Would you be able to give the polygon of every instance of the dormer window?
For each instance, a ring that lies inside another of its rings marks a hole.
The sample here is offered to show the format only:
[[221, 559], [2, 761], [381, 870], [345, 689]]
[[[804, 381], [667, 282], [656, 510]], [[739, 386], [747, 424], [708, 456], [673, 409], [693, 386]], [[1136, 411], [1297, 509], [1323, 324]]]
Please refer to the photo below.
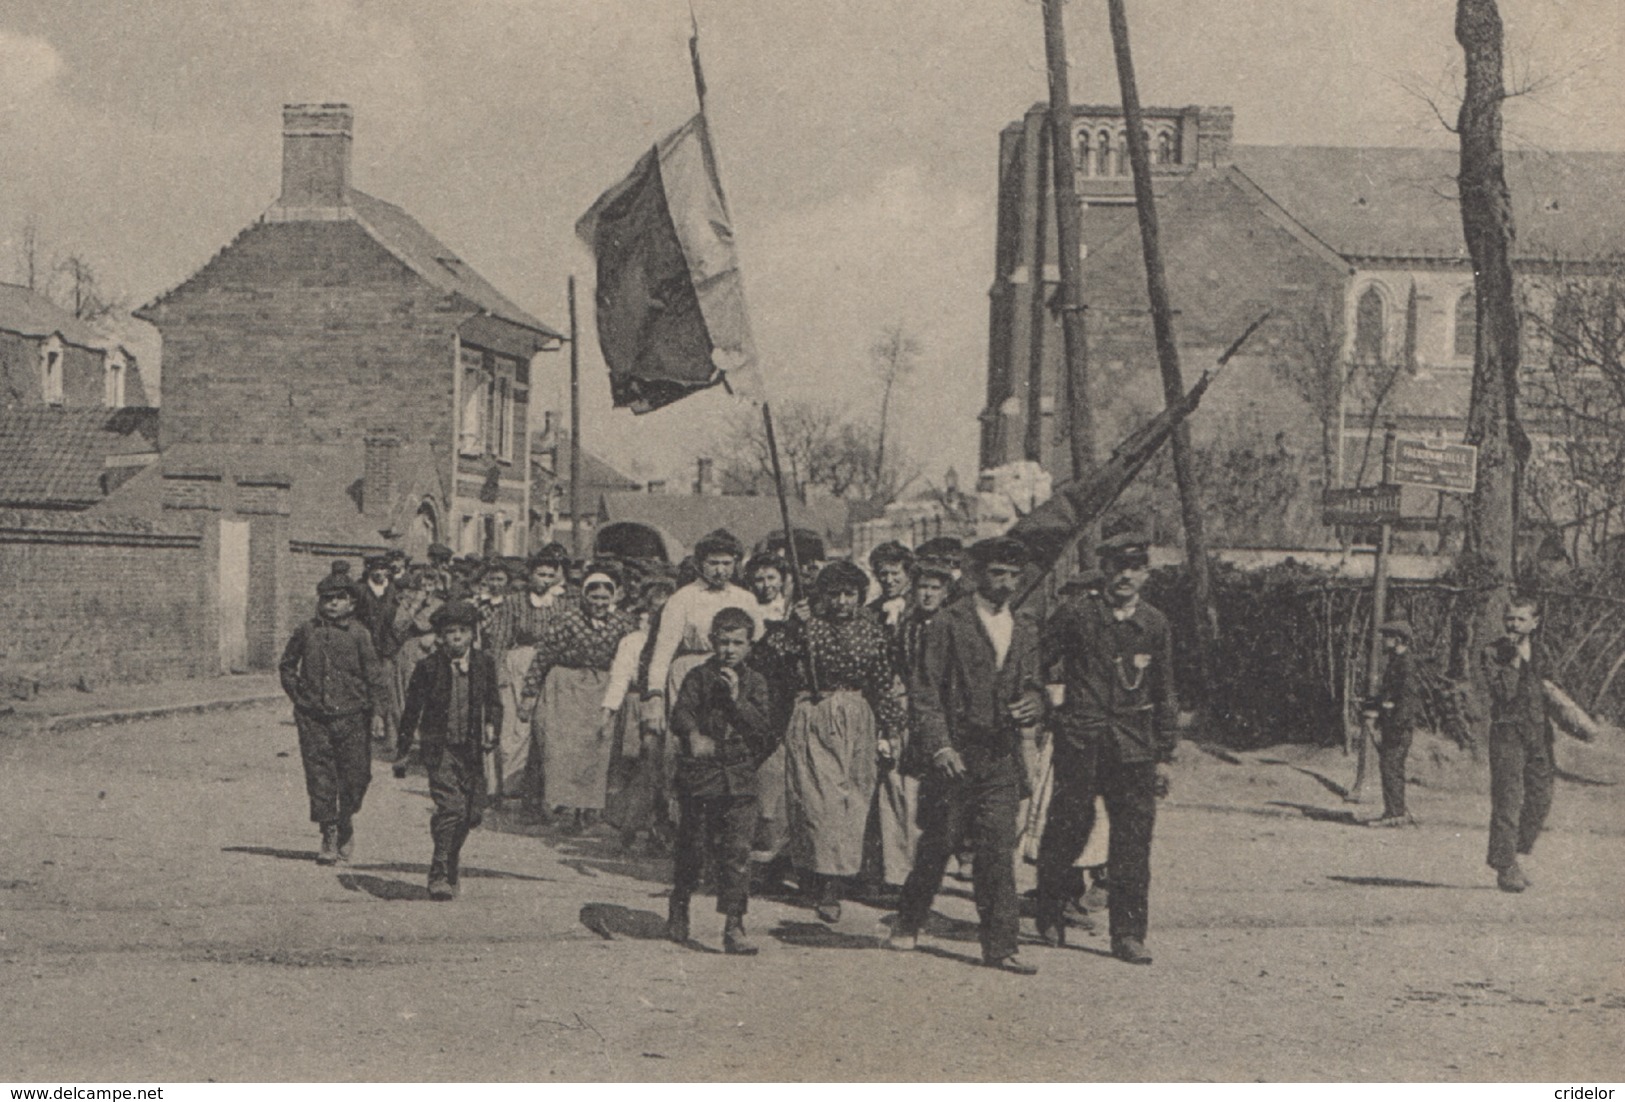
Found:
[[125, 407], [127, 361], [122, 350], [115, 349], [105, 354], [104, 381], [104, 405], [109, 408], [117, 409]]
[[40, 363], [43, 399], [47, 404], [60, 405], [64, 403], [64, 385], [63, 380], [64, 352], [61, 340], [58, 336], [54, 335], [41, 346]]

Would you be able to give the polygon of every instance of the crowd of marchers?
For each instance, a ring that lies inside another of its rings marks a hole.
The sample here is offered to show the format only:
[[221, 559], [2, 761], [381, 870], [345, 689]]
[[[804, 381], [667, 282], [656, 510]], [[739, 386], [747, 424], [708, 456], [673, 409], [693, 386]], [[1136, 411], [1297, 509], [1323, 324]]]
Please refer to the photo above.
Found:
[[[1020, 948], [1016, 861], [1035, 862], [1038, 943], [1059, 948], [1104, 905], [1113, 957], [1146, 965], [1152, 833], [1159, 798], [1167, 794], [1179, 727], [1169, 621], [1140, 595], [1149, 573], [1148, 541], [1125, 532], [1096, 548], [1099, 569], [1068, 582], [1042, 621], [1014, 601], [1030, 568], [1023, 543], [1006, 537], [876, 547], [867, 572], [799, 534], [764, 538], [752, 551], [723, 529], [702, 538], [677, 570], [639, 559], [574, 560], [556, 543], [527, 558], [457, 558], [437, 544], [422, 565], [399, 553], [368, 558], [358, 580], [342, 561], [317, 585], [317, 611], [290, 638], [279, 669], [294, 710], [312, 820], [320, 829], [319, 865], [349, 862], [377, 741], [399, 777], [421, 767], [433, 801], [428, 892], [437, 901], [457, 898], [463, 845], [493, 807], [569, 834], [592, 832], [673, 863], [666, 932], [687, 944], [692, 896], [711, 881], [728, 954], [756, 954], [745, 921], [751, 894], [797, 892], [824, 923], [839, 923], [843, 901], [858, 897], [894, 908], [888, 948], [915, 949], [949, 867], [972, 883], [984, 964], [1024, 976], [1037, 968]], [[1533, 847], [1551, 803], [1551, 727], [1545, 716], [1538, 605], [1515, 597], [1506, 615], [1507, 634], [1481, 656], [1492, 699], [1490, 864], [1507, 892], [1530, 886], [1516, 859]], [[1388, 656], [1381, 692], [1366, 704], [1379, 736], [1386, 825], [1407, 824], [1403, 770], [1417, 711], [1405, 623], [1384, 625]]]

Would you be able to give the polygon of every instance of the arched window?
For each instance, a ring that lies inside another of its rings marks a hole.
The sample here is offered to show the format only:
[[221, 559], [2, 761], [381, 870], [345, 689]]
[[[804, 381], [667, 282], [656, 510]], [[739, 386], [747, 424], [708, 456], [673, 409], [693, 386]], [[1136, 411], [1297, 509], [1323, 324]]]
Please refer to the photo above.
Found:
[[1156, 163], [1160, 165], [1166, 165], [1174, 163], [1172, 134], [1165, 130], [1158, 134], [1156, 146]]
[[1130, 171], [1129, 165], [1127, 136], [1125, 132], [1118, 136], [1118, 142], [1116, 166], [1118, 175], [1128, 175]]
[[1369, 286], [1357, 301], [1354, 340], [1354, 360], [1359, 363], [1381, 363], [1384, 357], [1385, 327], [1385, 303], [1381, 292], [1374, 286]]
[[1091, 157], [1091, 141], [1089, 132], [1081, 131], [1078, 136], [1076, 158], [1079, 173], [1085, 176], [1092, 175], [1093, 164]]
[[1579, 297], [1573, 288], [1565, 288], [1558, 293], [1555, 300], [1549, 331], [1551, 349], [1550, 356], [1550, 365], [1553, 370], [1572, 369], [1578, 364], [1582, 345], [1583, 311]]
[[1477, 334], [1476, 297], [1473, 289], [1468, 289], [1457, 300], [1454, 317], [1454, 355], [1459, 358], [1472, 358], [1476, 355]]
[[1111, 137], [1108, 131], [1103, 130], [1097, 135], [1095, 176], [1112, 176], [1111, 163]]

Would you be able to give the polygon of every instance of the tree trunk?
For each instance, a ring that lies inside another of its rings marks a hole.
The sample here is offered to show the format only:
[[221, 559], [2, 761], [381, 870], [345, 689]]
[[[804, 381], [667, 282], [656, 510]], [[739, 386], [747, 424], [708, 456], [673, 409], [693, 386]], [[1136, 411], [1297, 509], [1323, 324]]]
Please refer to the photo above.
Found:
[[1485, 586], [1475, 601], [1463, 602], [1466, 623], [1459, 625], [1453, 640], [1466, 652], [1453, 656], [1452, 668], [1468, 670], [1472, 648], [1497, 633], [1501, 594], [1514, 577], [1519, 482], [1529, 446], [1518, 421], [1519, 315], [1510, 260], [1515, 232], [1502, 148], [1503, 30], [1496, 0], [1458, 0], [1454, 31], [1465, 57], [1465, 91], [1458, 117], [1460, 156], [1458, 183], [1463, 230], [1474, 270], [1478, 334], [1471, 388], [1467, 441], [1479, 447], [1476, 488], [1468, 504], [1461, 561], [1465, 577]]

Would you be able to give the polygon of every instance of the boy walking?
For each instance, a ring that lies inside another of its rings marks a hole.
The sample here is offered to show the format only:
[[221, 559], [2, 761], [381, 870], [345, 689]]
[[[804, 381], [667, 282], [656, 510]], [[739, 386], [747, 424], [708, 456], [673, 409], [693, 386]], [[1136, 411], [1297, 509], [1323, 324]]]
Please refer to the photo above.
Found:
[[667, 931], [671, 940], [681, 943], [689, 939], [689, 901], [698, 886], [706, 852], [710, 852], [717, 877], [717, 911], [725, 916], [724, 947], [729, 954], [754, 955], [758, 950], [746, 935], [743, 920], [748, 904], [751, 844], [757, 817], [756, 770], [772, 749], [769, 692], [765, 677], [745, 665], [754, 633], [754, 618], [742, 608], [724, 607], [713, 617], [709, 634], [712, 654], [684, 677], [669, 723], [677, 742], [676, 788], [680, 811]]
[[422, 731], [422, 755], [435, 808], [429, 825], [434, 847], [428, 878], [429, 895], [436, 901], [452, 900], [459, 891], [459, 855], [469, 833], [480, 821], [479, 805], [485, 792], [484, 754], [494, 747], [503, 712], [495, 661], [486, 651], [473, 649], [473, 639], [480, 622], [480, 611], [468, 601], [451, 601], [437, 610], [431, 620], [439, 639], [439, 649], [418, 662], [408, 686], [399, 731], [399, 756], [404, 762], [415, 733]]
[[305, 774], [311, 821], [320, 825], [321, 844], [316, 863], [326, 866], [351, 859], [353, 849], [353, 817], [360, 809], [371, 775], [370, 717], [385, 706], [384, 666], [378, 658], [368, 629], [354, 619], [355, 591], [347, 575], [330, 574], [317, 584], [318, 616], [300, 625], [286, 645], [279, 667], [281, 684], [294, 705], [301, 757]]

